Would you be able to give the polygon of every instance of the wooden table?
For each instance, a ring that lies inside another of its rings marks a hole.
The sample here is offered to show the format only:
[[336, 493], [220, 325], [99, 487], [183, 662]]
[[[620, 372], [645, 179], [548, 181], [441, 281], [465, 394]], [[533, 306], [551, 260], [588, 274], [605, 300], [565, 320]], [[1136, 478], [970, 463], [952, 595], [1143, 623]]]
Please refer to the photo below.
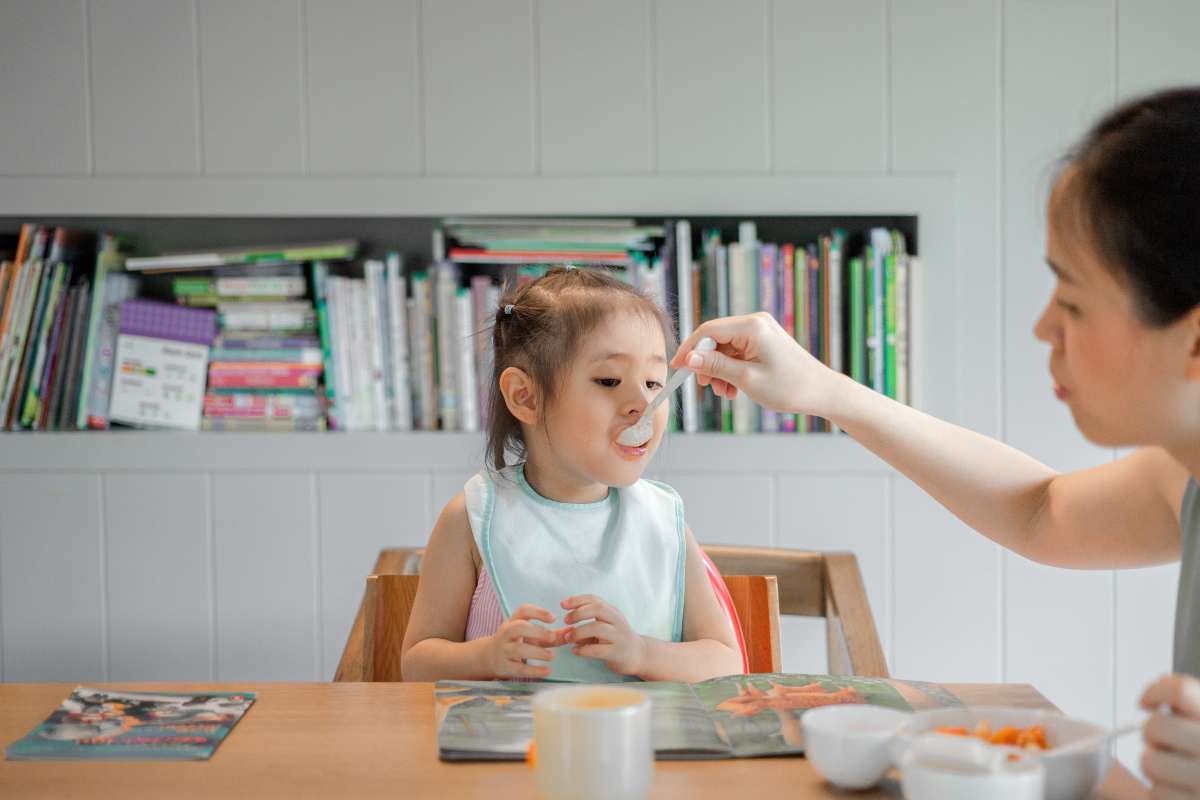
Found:
[[[437, 758], [432, 685], [427, 683], [242, 684], [94, 684], [99, 686], [185, 693], [255, 691], [258, 700], [208, 762], [40, 762], [0, 761], [0, 798], [213, 798], [426, 798], [534, 798], [536, 793], [532, 771], [522, 763], [442, 763]], [[665, 798], [827, 798], [846, 797], [825, 785], [803, 757], [712, 761], [658, 762], [651, 796]], [[54, 710], [73, 688], [73, 684], [0, 684], [0, 743], [5, 746], [24, 736]], [[1041, 708], [1054, 707], [1029, 685], [954, 684], [946, 686], [966, 703]], [[1103, 797], [1144, 798], [1146, 794], [1129, 774], [1118, 767], [1107, 781]], [[876, 792], [853, 794], [856, 800], [899, 797], [895, 785]]]

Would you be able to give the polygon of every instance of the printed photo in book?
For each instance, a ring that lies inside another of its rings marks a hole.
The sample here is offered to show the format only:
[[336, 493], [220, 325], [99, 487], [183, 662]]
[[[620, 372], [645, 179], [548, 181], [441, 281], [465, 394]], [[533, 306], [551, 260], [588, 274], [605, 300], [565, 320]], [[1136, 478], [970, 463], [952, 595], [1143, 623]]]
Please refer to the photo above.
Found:
[[[631, 687], [648, 693], [653, 705], [653, 742], [658, 760], [707, 759], [792, 755], [804, 753], [799, 717], [810, 708], [839, 704], [871, 704], [907, 711], [962, 705], [955, 696], [937, 684], [892, 679], [792, 674], [731, 675], [694, 684], [671, 682], [644, 682]], [[532, 739], [532, 698], [537, 692], [564, 685], [553, 682], [439, 681], [435, 686], [439, 756], [444, 761], [522, 760]]]
[[75, 759], [176, 760], [204, 760], [209, 758], [255, 700], [255, 693], [217, 693], [189, 695], [126, 691], [76, 687], [62, 705], [24, 738], [8, 746], [6, 753], [9, 760]]

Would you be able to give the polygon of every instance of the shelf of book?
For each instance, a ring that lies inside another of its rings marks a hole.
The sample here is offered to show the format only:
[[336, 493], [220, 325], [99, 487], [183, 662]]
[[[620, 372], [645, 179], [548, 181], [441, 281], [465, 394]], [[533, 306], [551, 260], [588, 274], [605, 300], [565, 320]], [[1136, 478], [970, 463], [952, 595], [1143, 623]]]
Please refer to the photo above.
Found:
[[[8, 434], [0, 437], [0, 473], [132, 471], [136, 472], [311, 473], [470, 473], [483, 467], [483, 434], [444, 432], [280, 433], [186, 433], [115, 430], [98, 432]], [[888, 474], [892, 469], [844, 434], [697, 434], [668, 433], [647, 473], [810, 472], [860, 474]]]

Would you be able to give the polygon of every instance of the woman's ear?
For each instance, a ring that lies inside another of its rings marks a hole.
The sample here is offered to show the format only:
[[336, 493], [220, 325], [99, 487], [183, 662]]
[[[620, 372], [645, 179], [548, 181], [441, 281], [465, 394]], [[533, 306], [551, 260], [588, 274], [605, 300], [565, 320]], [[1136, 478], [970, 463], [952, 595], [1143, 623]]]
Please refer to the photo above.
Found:
[[524, 371], [516, 367], [508, 367], [502, 373], [499, 379], [499, 388], [509, 412], [521, 423], [532, 425], [538, 421], [538, 395], [537, 388], [529, 375]]

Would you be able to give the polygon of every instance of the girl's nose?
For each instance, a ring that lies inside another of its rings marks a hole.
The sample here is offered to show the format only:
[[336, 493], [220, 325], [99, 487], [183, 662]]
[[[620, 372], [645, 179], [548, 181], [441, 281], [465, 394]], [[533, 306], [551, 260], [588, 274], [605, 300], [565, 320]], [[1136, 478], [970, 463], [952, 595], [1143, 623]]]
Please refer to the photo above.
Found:
[[623, 399], [621, 411], [622, 416], [636, 418], [640, 417], [652, 398], [649, 389], [642, 385], [636, 393], [631, 393], [629, 397]]

